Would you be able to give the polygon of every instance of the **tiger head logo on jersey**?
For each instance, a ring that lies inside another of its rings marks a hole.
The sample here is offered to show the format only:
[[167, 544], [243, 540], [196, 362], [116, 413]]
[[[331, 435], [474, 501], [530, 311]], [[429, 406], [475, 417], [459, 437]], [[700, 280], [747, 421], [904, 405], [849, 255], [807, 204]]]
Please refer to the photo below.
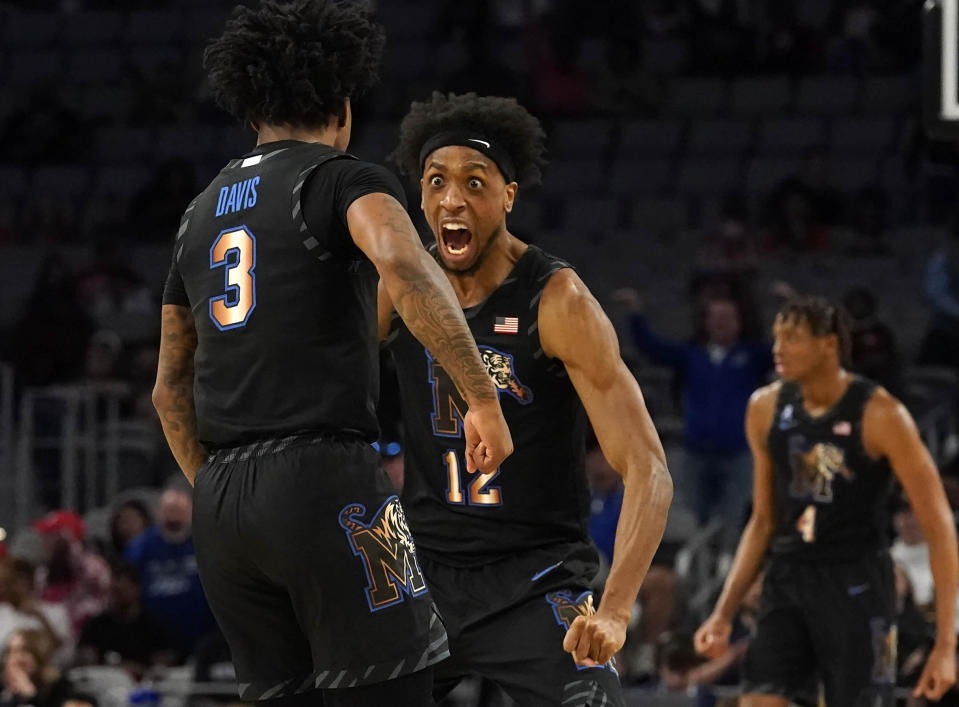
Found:
[[[433, 434], [442, 437], [459, 438], [463, 436], [462, 422], [468, 409], [466, 403], [449, 376], [439, 363], [424, 348], [429, 368], [428, 378], [433, 392], [433, 408], [431, 414]], [[511, 396], [521, 405], [527, 405], [533, 402], [533, 391], [520, 381], [514, 370], [514, 360], [512, 355], [481, 345], [479, 351], [486, 370], [499, 394], [505, 393]]]
[[397, 496], [390, 496], [368, 523], [361, 519], [367, 514], [365, 505], [359, 503], [351, 504], [342, 509], [339, 516], [339, 523], [346, 532], [353, 553], [363, 559], [367, 580], [366, 594], [370, 610], [376, 611], [404, 601], [404, 594], [415, 597], [427, 592], [426, 584], [416, 558], [414, 545], [402, 507]]
[[818, 443], [807, 449], [794, 448], [791, 455], [793, 476], [790, 492], [794, 497], [801, 498], [810, 497], [814, 500], [827, 503], [833, 501], [833, 483], [836, 477], [840, 476], [848, 481], [854, 480], [853, 473], [845, 466], [845, 451], [831, 443]]
[[506, 392], [522, 404], [528, 404], [532, 402], [533, 396], [532, 391], [518, 379], [513, 369], [513, 356], [485, 346], [480, 347], [481, 358], [497, 390]]

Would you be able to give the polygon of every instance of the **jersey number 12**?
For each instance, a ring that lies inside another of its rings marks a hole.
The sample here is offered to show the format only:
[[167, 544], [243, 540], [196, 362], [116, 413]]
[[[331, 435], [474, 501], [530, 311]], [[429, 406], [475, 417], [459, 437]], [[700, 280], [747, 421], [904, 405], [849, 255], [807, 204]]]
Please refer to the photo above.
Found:
[[502, 504], [500, 487], [489, 487], [490, 482], [500, 473], [498, 468], [492, 472], [486, 473], [473, 472], [475, 475], [469, 483], [468, 491], [464, 493], [460, 462], [456, 450], [450, 449], [444, 454], [444, 463], [447, 472], [448, 482], [446, 497], [450, 504], [461, 505], [465, 503], [467, 492], [469, 505], [482, 506], [498, 506]]

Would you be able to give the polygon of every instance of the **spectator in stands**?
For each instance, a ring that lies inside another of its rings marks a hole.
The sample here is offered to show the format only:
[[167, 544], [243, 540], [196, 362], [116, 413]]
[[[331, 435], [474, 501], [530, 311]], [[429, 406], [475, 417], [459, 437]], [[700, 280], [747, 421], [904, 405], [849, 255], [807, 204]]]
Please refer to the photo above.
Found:
[[916, 516], [908, 502], [899, 498], [893, 520], [897, 537], [891, 548], [892, 559], [905, 573], [911, 589], [910, 594], [913, 601], [920, 610], [929, 610], [933, 609], [934, 586], [928, 545], [921, 527]]
[[[929, 653], [935, 642], [935, 625], [928, 614], [923, 612], [916, 606], [913, 587], [910, 582], [908, 572], [899, 564], [895, 562], [896, 618], [898, 639], [897, 654], [897, 684], [901, 687], [911, 687], [916, 684]], [[947, 696], [945, 704], [951, 704]]]
[[582, 114], [588, 107], [589, 95], [589, 82], [587, 76], [577, 65], [581, 38], [579, 32], [569, 32], [560, 20], [557, 12], [544, 16], [545, 26], [533, 28], [532, 33], [530, 66], [532, 70], [532, 83], [535, 93], [534, 97], [540, 113], [549, 116], [573, 116]]
[[72, 687], [52, 660], [56, 644], [53, 636], [43, 629], [22, 629], [13, 632], [3, 643], [3, 668], [0, 695], [0, 707], [62, 707], [72, 696]]
[[142, 605], [140, 586], [136, 570], [127, 563], [119, 562], [112, 565], [110, 592], [108, 606], [104, 612], [90, 619], [85, 625], [78, 641], [77, 664], [82, 665], [107, 664], [120, 666], [129, 672], [135, 682], [141, 680], [149, 667], [160, 665], [170, 665], [175, 661], [175, 656], [162, 624], [145, 614]]
[[689, 343], [670, 342], [653, 331], [644, 313], [642, 301], [636, 289], [626, 288], [614, 292], [614, 298], [630, 310], [630, 328], [635, 345], [655, 362], [672, 368], [684, 383], [684, 432], [685, 462], [682, 468], [674, 472], [678, 499], [697, 514], [700, 524], [718, 517], [724, 524], [722, 550], [730, 554], [736, 547], [751, 491], [751, 461], [744, 430], [746, 404], [752, 392], [764, 383], [772, 367], [772, 352], [769, 344], [744, 338], [742, 306], [731, 298], [714, 296], [705, 300], [699, 308], [696, 337]]
[[42, 537], [45, 560], [38, 573], [38, 584], [41, 598], [45, 601], [64, 606], [69, 616], [73, 637], [77, 637], [86, 620], [102, 611], [106, 606], [110, 579], [109, 568], [105, 560], [85, 547], [85, 525], [83, 520], [76, 512], [61, 510], [52, 512], [33, 522], [32, 527]]
[[122, 558], [130, 542], [150, 527], [153, 521], [151, 512], [143, 501], [136, 499], [129, 499], [116, 505], [111, 513], [110, 522], [110, 530], [111, 554], [116, 559]]
[[815, 33], [798, 20], [796, 3], [769, 2], [765, 4], [767, 25], [764, 38], [760, 43], [761, 50], [764, 55], [761, 65], [764, 70], [772, 74], [785, 74], [796, 76], [808, 74], [819, 68], [822, 51], [816, 40]]
[[892, 329], [876, 317], [877, 302], [874, 293], [866, 287], [853, 287], [842, 296], [842, 304], [850, 315], [851, 351], [850, 368], [855, 372], [865, 376], [879, 383], [898, 396], [902, 363], [898, 353], [895, 334]]
[[884, 190], [877, 186], [868, 186], [861, 189], [856, 196], [852, 208], [850, 228], [850, 241], [846, 247], [847, 254], [855, 256], [874, 256], [879, 257], [892, 255], [892, 250], [888, 241], [887, 222], [888, 198]]
[[880, 20], [880, 14], [874, 0], [852, 0], [851, 2], [837, 3], [834, 7], [835, 18], [834, 22], [838, 30], [830, 55], [831, 70], [860, 75], [866, 73], [867, 69], [876, 67], [879, 63], [879, 48], [874, 36], [874, 32]]
[[68, 665], [73, 656], [74, 639], [68, 614], [64, 606], [42, 601], [35, 590], [35, 569], [32, 564], [21, 558], [9, 556], [0, 560], [0, 645], [4, 645], [8, 639], [15, 631], [23, 629], [40, 629], [50, 633], [54, 638], [53, 650], [57, 651], [57, 660], [62, 665]]
[[694, 291], [700, 291], [706, 285], [722, 285], [730, 292], [747, 292], [758, 272], [759, 264], [755, 235], [749, 221], [745, 197], [741, 193], [731, 192], [723, 196], [719, 223], [707, 232], [697, 253], [694, 280]]
[[781, 182], [770, 195], [768, 202], [768, 232], [766, 240], [767, 249], [777, 251], [801, 252], [824, 249], [829, 246], [832, 228], [840, 222], [842, 214], [842, 202], [839, 193], [829, 185], [827, 150], [821, 146], [815, 146], [807, 151], [799, 171]]
[[123, 346], [120, 336], [114, 331], [107, 329], [101, 329], [92, 336], [86, 353], [85, 364], [85, 382], [92, 383], [106, 383], [123, 384], [120, 375], [119, 367]]
[[24, 387], [49, 385], [74, 381], [81, 377], [87, 344], [93, 333], [93, 324], [79, 305], [76, 283], [63, 258], [56, 254], [45, 259], [40, 267], [35, 284], [22, 317], [14, 328], [6, 355], [14, 367], [18, 385]]
[[80, 303], [89, 315], [106, 328], [110, 327], [112, 317], [123, 313], [153, 316], [156, 312], [154, 296], [139, 274], [131, 268], [124, 256], [124, 248], [120, 242], [104, 239], [96, 243], [93, 263], [78, 274], [77, 281]]
[[188, 486], [174, 481], [160, 496], [156, 522], [127, 546], [125, 557], [137, 570], [140, 577], [145, 613], [168, 629], [171, 640], [182, 657], [190, 655], [198, 639], [210, 630], [213, 624], [213, 619], [200, 583], [192, 535], [192, 497]]
[[924, 365], [947, 366], [959, 370], [959, 209], [952, 215], [947, 242], [934, 253], [926, 264], [923, 281], [923, 286], [926, 299], [932, 311], [932, 319], [921, 346], [918, 362]]
[[633, 116], [654, 114], [658, 109], [662, 100], [662, 90], [658, 82], [643, 66], [642, 55], [642, 46], [638, 40], [640, 36], [628, 36], [614, 35], [608, 39], [606, 49], [606, 66], [593, 80], [593, 92], [591, 103], [598, 111], [615, 116], [622, 115]]

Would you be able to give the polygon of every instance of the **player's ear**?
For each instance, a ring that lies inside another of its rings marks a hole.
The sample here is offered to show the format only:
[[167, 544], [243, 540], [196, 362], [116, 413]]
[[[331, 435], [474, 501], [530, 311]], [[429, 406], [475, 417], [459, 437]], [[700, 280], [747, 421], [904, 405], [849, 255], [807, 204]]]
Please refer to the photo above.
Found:
[[518, 184], [514, 181], [506, 185], [504, 192], [504, 208], [507, 213], [511, 212], [512, 210], [518, 188]]
[[257, 123], [254, 121], [250, 121], [250, 126], [258, 135], [259, 133], [259, 129]]

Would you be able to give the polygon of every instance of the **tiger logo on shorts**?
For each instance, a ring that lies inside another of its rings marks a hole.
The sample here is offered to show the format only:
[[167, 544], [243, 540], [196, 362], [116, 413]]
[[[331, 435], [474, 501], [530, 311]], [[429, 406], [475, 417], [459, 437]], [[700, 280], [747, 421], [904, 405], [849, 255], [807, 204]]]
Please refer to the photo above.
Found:
[[[558, 624], [566, 630], [570, 628], [577, 617], [588, 617], [595, 614], [593, 595], [592, 591], [586, 591], [575, 598], [570, 592], [559, 590], [546, 593], [546, 601], [551, 605], [554, 616]], [[599, 667], [609, 670], [618, 675], [615, 665], [614, 659], [611, 660]], [[577, 670], [590, 669], [586, 666], [577, 666]]]
[[394, 495], [387, 499], [368, 523], [361, 519], [367, 514], [365, 505], [359, 503], [351, 504], [342, 509], [339, 516], [339, 523], [346, 532], [353, 554], [363, 559], [367, 580], [366, 594], [370, 610], [375, 611], [400, 603], [407, 596], [417, 597], [427, 592], [425, 580], [416, 558], [415, 547], [399, 498]]
[[533, 392], [519, 380], [513, 369], [513, 356], [486, 346], [479, 347], [482, 361], [489, 376], [498, 390], [509, 394], [524, 405], [531, 403], [533, 399]]
[[552, 606], [554, 615], [558, 623], [568, 630], [576, 618], [580, 616], [592, 616], [595, 612], [592, 592], [585, 592], [574, 600], [569, 592], [561, 591], [555, 591], [547, 594], [546, 599]]

